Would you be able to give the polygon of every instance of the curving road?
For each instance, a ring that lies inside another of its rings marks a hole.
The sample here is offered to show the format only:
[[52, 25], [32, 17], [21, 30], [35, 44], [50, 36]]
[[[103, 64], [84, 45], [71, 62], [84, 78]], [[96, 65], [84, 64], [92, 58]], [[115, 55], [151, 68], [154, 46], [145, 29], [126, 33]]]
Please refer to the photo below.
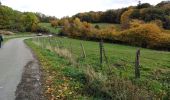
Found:
[[22, 75], [23, 70], [27, 63], [35, 60], [31, 52], [24, 43], [23, 40], [26, 38], [16, 38], [18, 39], [13, 39], [8, 41], [4, 44], [2, 48], [0, 48], [0, 100], [14, 100], [15, 98], [15, 92], [17, 88], [17, 86], [20, 82]]

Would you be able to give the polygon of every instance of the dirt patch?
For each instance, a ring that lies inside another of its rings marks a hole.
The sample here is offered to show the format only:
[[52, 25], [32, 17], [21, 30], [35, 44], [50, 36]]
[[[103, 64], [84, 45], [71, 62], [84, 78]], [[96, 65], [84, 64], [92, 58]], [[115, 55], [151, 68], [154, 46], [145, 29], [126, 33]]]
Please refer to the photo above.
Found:
[[16, 98], [15, 100], [44, 100], [43, 94], [42, 77], [42, 72], [39, 65], [37, 60], [33, 61], [31, 61], [27, 63], [28, 64], [24, 67], [24, 71], [23, 72], [21, 81], [17, 87], [16, 94], [15, 92]]

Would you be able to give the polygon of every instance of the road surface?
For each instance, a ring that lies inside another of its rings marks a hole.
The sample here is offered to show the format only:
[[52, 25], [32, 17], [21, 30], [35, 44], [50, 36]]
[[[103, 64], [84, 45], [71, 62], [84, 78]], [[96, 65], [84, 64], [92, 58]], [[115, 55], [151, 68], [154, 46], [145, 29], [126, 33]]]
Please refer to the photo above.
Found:
[[24, 69], [24, 65], [25, 67], [30, 61], [34, 61], [36, 59], [33, 56], [33, 55], [26, 45], [25, 45], [23, 41], [26, 38], [18, 38], [16, 39], [12, 39], [8, 41], [4, 44], [0, 50], [0, 100], [15, 100], [15, 92], [19, 83], [22, 78], [22, 73]]

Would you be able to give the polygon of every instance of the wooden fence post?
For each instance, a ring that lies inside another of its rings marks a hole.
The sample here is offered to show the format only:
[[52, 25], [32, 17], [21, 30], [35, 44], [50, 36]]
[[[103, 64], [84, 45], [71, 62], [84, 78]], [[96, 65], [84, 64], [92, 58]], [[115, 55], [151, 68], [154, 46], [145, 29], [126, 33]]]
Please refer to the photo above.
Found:
[[102, 45], [103, 53], [106, 63], [108, 64], [108, 61], [105, 50], [103, 43]]
[[102, 50], [103, 46], [103, 40], [101, 38], [101, 41], [99, 43], [100, 55], [100, 64], [102, 67], [103, 63], [103, 48]]
[[83, 58], [86, 58], [86, 54], [83, 44], [81, 42], [81, 46], [83, 53]]
[[140, 78], [140, 49], [138, 49], [136, 53], [135, 66], [135, 78]]

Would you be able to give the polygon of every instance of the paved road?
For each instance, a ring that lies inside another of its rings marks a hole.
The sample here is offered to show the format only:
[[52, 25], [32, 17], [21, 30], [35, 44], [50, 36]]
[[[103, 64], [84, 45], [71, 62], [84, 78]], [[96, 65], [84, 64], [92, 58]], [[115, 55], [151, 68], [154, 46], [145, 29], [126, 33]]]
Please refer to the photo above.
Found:
[[0, 100], [14, 100], [15, 98], [15, 93], [17, 86], [19, 83], [21, 79], [23, 70], [25, 65], [30, 61], [33, 61], [34, 59], [34, 58], [31, 52], [23, 42], [24, 38], [16, 38], [18, 39], [13, 39], [6, 42], [2, 48], [0, 50]]

